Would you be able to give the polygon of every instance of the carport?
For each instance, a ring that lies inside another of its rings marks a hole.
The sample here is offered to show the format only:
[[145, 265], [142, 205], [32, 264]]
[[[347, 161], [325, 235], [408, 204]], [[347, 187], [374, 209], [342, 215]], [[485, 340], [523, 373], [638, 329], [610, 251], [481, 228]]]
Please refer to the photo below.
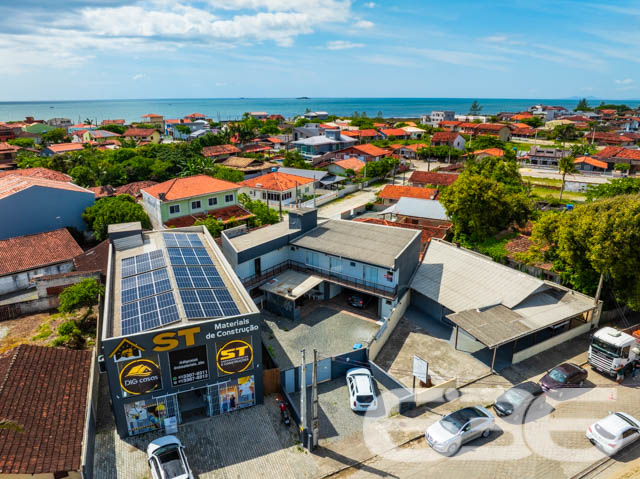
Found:
[[298, 299], [322, 283], [324, 279], [314, 275], [293, 270], [288, 270], [259, 287], [265, 292], [265, 306], [269, 311], [287, 318], [295, 320], [299, 318], [300, 312], [300, 305], [296, 303]]

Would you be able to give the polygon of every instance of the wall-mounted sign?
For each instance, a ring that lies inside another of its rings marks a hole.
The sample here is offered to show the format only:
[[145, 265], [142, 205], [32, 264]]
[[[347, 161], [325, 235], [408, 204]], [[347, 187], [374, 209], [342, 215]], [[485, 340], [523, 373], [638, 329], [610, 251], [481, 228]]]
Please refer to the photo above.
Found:
[[252, 366], [253, 360], [253, 349], [248, 340], [242, 340], [238, 339], [229, 341], [225, 343], [218, 343], [217, 348], [216, 362], [219, 370], [225, 374], [235, 374], [246, 370]]
[[172, 386], [178, 386], [208, 379], [209, 377], [208, 371], [207, 350], [205, 345], [174, 351], [169, 353], [172, 382]]
[[140, 357], [144, 351], [144, 349], [133, 342], [126, 338], [123, 338], [116, 348], [109, 354], [109, 358], [113, 358], [115, 355], [115, 361], [126, 360], [135, 358]]
[[120, 383], [123, 390], [129, 394], [134, 395], [146, 394], [160, 387], [161, 383], [161, 372], [159, 366], [153, 361], [146, 359], [137, 359], [126, 364], [122, 369], [120, 373]]

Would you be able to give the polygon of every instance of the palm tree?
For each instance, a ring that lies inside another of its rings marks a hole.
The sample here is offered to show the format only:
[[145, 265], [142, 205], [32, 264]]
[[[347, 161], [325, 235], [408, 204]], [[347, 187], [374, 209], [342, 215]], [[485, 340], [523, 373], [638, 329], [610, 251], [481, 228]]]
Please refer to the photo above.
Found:
[[575, 158], [572, 156], [566, 156], [558, 159], [558, 168], [559, 172], [562, 176], [562, 183], [560, 195], [560, 201], [562, 197], [565, 186], [565, 178], [567, 174], [574, 174], [578, 172], [578, 170], [575, 164]]
[[0, 418], [0, 430], [14, 430], [20, 432], [23, 430], [22, 426], [14, 421], [8, 419]]

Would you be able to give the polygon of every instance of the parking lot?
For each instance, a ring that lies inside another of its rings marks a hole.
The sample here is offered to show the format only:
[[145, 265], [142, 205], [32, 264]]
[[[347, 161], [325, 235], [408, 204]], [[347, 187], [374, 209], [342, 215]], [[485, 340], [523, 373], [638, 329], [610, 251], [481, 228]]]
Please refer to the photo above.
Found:
[[278, 367], [282, 369], [286, 369], [301, 364], [300, 350], [306, 349], [309, 360], [315, 347], [321, 356], [327, 357], [351, 351], [356, 343], [366, 345], [375, 335], [379, 327], [376, 322], [328, 307], [319, 302], [315, 307], [302, 314], [300, 320], [294, 321], [263, 312], [264, 326], [262, 333], [264, 345], [273, 357]]

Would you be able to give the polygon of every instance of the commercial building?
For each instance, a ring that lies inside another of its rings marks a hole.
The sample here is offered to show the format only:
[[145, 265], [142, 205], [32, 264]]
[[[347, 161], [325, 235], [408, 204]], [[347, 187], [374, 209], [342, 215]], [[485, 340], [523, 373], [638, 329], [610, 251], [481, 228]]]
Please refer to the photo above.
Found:
[[263, 402], [263, 377], [261, 332], [261, 320], [258, 309], [209, 233], [203, 226], [146, 232], [141, 231], [140, 223], [109, 225], [110, 248], [102, 327], [101, 363], [107, 374], [117, 431], [121, 437], [170, 428], [188, 421], [229, 412]]

